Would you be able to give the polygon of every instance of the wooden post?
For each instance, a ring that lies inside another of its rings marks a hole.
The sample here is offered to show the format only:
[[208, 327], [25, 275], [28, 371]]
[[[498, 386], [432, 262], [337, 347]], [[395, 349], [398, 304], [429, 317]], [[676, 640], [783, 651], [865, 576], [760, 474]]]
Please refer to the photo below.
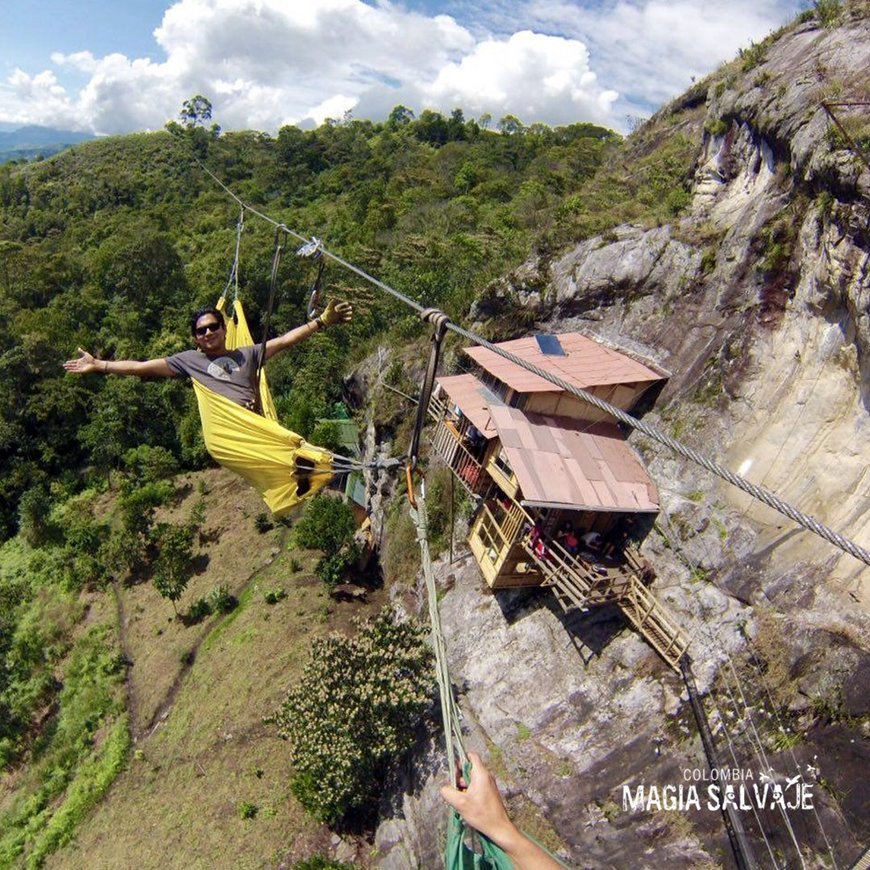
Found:
[[[688, 654], [683, 654], [679, 662], [681, 671], [699, 730], [706, 757], [711, 770], [722, 770], [722, 766], [719, 762], [705, 710], [698, 693]], [[754, 870], [758, 867], [739, 815], [731, 806], [722, 806], [723, 818], [737, 867], [741, 870]]]

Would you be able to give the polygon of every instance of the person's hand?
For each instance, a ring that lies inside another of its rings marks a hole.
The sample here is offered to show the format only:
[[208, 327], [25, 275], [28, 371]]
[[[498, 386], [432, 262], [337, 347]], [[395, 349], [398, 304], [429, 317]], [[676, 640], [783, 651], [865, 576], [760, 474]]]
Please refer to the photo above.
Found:
[[337, 302], [331, 299], [319, 319], [325, 328], [337, 324], [348, 322], [352, 319], [353, 311], [352, 305], [347, 302]]
[[507, 849], [517, 830], [509, 818], [500, 794], [494, 777], [476, 753], [470, 752], [469, 757], [472, 764], [470, 783], [465, 783], [464, 778], [460, 777], [459, 788], [444, 786], [440, 789], [443, 799], [458, 811], [468, 825]]
[[80, 355], [77, 359], [67, 360], [63, 365], [64, 369], [69, 373], [82, 374], [86, 374], [99, 371], [102, 371], [103, 361], [96, 360], [90, 353], [80, 347], [76, 349]]
[[476, 753], [468, 753], [472, 766], [469, 784], [459, 777], [459, 789], [444, 785], [440, 790], [444, 800], [458, 811], [466, 823], [503, 849], [510, 859], [516, 870], [560, 870], [563, 866], [540, 846], [525, 835], [510, 820], [498, 789], [495, 779]]

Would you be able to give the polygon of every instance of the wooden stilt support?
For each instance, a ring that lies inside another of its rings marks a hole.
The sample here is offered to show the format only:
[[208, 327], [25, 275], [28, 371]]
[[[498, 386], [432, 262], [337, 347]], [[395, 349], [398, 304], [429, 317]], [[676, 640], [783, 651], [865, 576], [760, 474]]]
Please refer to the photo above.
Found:
[[[699, 730], [706, 757], [711, 770], [723, 770], [722, 766], [719, 762], [705, 710], [699, 696], [688, 654], [683, 654], [679, 662], [680, 668]], [[737, 867], [741, 870], [755, 870], [758, 866], [738, 812], [729, 805], [722, 808], [723, 818]]]

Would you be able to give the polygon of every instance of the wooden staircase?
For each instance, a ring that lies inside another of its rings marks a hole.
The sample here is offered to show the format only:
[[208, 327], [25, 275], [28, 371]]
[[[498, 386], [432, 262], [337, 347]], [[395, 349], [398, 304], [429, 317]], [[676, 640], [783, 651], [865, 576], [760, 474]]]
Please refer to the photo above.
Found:
[[632, 571], [625, 591], [616, 602], [632, 625], [636, 628], [671, 667], [679, 672], [679, 661], [688, 648], [688, 639], [653, 594], [643, 585]]
[[688, 639], [656, 598], [644, 585], [630, 559], [623, 564], [593, 563], [567, 553], [557, 544], [548, 547], [547, 556], [541, 557], [536, 554], [528, 539], [522, 545], [544, 578], [542, 585], [552, 588], [557, 600], [566, 612], [575, 609], [586, 611], [592, 606], [613, 602], [620, 608], [629, 622], [643, 636], [670, 667], [679, 672], [679, 661], [688, 648]]

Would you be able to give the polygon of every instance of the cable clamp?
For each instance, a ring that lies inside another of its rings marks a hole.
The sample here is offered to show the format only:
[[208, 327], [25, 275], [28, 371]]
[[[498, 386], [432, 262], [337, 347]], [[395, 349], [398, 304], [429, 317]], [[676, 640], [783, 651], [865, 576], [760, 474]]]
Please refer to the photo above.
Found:
[[424, 322], [429, 322], [435, 327], [439, 337], [442, 335], [447, 325], [450, 321], [449, 317], [442, 311], [436, 308], [427, 308], [419, 314], [421, 318]]
[[314, 236], [312, 236], [310, 240], [302, 245], [297, 251], [297, 254], [302, 257], [310, 257], [313, 259], [317, 259], [321, 257], [323, 252], [323, 246], [321, 241]]

